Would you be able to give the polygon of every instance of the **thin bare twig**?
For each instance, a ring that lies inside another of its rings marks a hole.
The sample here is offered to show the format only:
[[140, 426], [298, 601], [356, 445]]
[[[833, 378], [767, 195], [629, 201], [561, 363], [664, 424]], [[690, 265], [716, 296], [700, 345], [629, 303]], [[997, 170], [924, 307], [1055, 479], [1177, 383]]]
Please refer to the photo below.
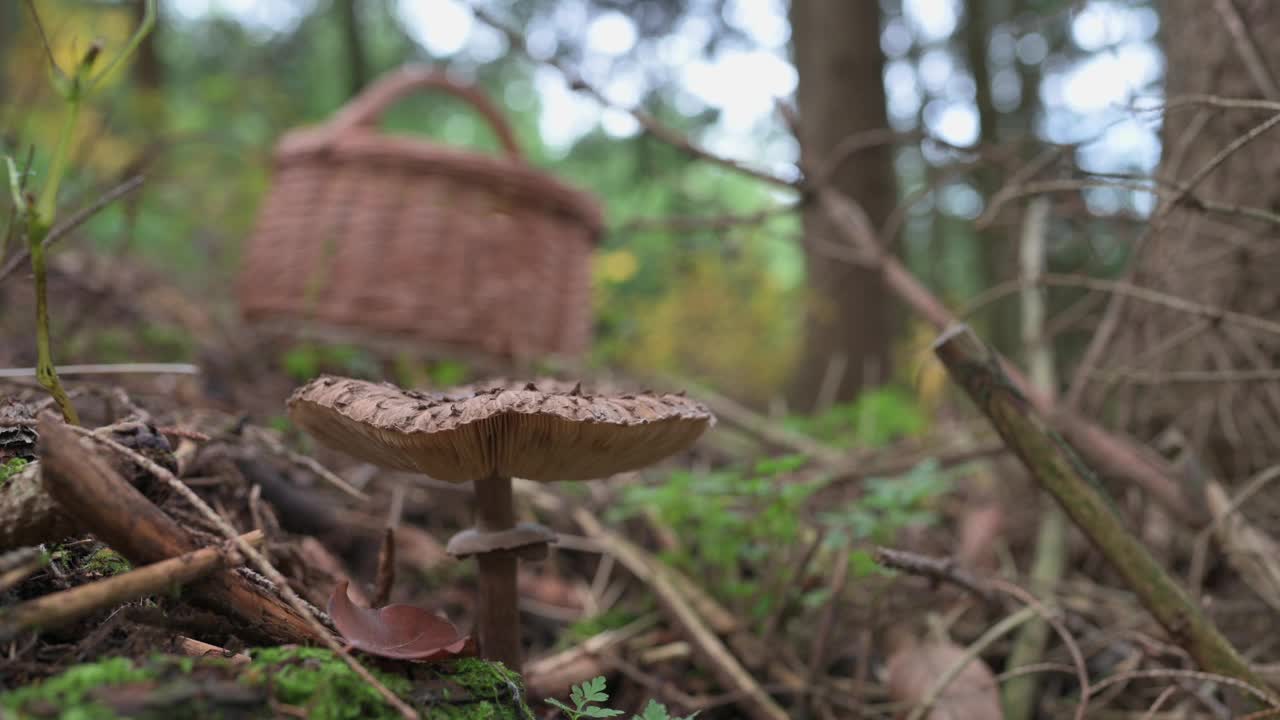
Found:
[[[119, 363], [110, 364], [59, 365], [56, 369], [59, 375], [103, 375], [126, 374], [156, 374], [195, 375], [200, 373], [199, 366], [182, 363]], [[0, 378], [16, 378], [35, 377], [36, 368], [26, 367], [24, 368], [0, 368]]]
[[[43, 241], [42, 247], [49, 247], [83, 224], [107, 206], [142, 186], [144, 179], [139, 174], [108, 190], [100, 197], [85, 207], [79, 210], [62, 222], [52, 228]], [[13, 255], [0, 270], [0, 280], [4, 279], [25, 262], [29, 256], [29, 249], [23, 249]]]
[[1221, 684], [1239, 689], [1266, 703], [1270, 708], [1280, 708], [1274, 696], [1260, 688], [1233, 677], [1195, 670], [1164, 668], [1135, 670], [1118, 673], [1102, 680], [1094, 685], [1094, 690], [1099, 691], [1114, 684], [1135, 679], [1188, 679]]
[[[1210, 305], [1194, 302], [1181, 297], [1121, 281], [1116, 281], [1077, 275], [1047, 273], [1041, 277], [1040, 283], [1050, 286], [1081, 288], [1111, 293], [1205, 318], [1213, 322], [1220, 322], [1280, 337], [1280, 323], [1263, 318]], [[1002, 284], [983, 293], [976, 298], [961, 312], [961, 316], [968, 316], [989, 304], [1021, 290], [1025, 284], [1021, 279]]]
[[1232, 155], [1270, 130], [1280, 123], [1280, 113], [1276, 113], [1261, 123], [1255, 126], [1234, 140], [1216, 154], [1202, 167], [1156, 212], [1154, 220], [1158, 221], [1167, 215], [1172, 209], [1180, 204], [1210, 174]]
[[997, 597], [987, 582], [979, 578], [961, 566], [951, 557], [938, 558], [884, 547], [877, 547], [873, 556], [878, 564], [910, 574], [927, 578], [935, 582], [945, 582], [956, 586], [974, 595], [984, 602], [993, 605], [997, 604]]
[[510, 45], [518, 49], [529, 58], [553, 67], [563, 75], [572, 89], [586, 93], [605, 107], [622, 111], [631, 115], [648, 134], [690, 155], [779, 187], [794, 189], [797, 183], [765, 170], [751, 167], [743, 162], [723, 157], [696, 145], [681, 133], [665, 125], [652, 116], [637, 108], [631, 108], [612, 101], [600, 90], [586, 81], [579, 73], [553, 58], [540, 60], [529, 50], [526, 40], [521, 34], [473, 3], [470, 8], [477, 19], [506, 36]]
[[356, 488], [311, 457], [297, 453], [287, 448], [265, 429], [252, 426], [246, 429], [265, 443], [270, 451], [285, 458], [295, 465], [308, 470], [343, 492], [362, 502], [367, 502], [371, 499], [368, 494]]

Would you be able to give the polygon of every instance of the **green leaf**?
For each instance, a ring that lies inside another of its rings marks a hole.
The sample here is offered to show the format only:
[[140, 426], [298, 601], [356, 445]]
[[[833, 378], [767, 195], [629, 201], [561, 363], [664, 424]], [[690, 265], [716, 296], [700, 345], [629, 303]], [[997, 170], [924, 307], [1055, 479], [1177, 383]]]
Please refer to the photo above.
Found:
[[584, 709], [584, 716], [588, 717], [599, 718], [613, 717], [624, 714], [623, 711], [593, 706], [589, 706]]
[[667, 710], [663, 704], [651, 699], [644, 709], [642, 715], [633, 717], [633, 720], [670, 720]]
[[602, 676], [598, 676], [577, 688], [581, 690], [581, 694], [587, 702], [604, 702], [608, 700], [609, 696], [605, 691], [606, 687], [606, 679]]

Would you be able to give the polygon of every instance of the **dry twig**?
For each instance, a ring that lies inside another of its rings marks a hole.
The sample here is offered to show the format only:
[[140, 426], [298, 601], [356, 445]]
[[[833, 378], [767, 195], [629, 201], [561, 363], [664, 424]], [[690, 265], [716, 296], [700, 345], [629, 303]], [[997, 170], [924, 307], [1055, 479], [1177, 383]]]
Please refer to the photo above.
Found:
[[[43, 630], [60, 626], [76, 620], [91, 612], [178, 587], [200, 578], [215, 570], [240, 564], [242, 560], [229, 547], [207, 547], [198, 550], [132, 570], [119, 575], [36, 598], [0, 612], [0, 640], [10, 637], [22, 629], [34, 628]], [[251, 546], [259, 544], [263, 541], [262, 531], [255, 531], [239, 536], [241, 541]]]

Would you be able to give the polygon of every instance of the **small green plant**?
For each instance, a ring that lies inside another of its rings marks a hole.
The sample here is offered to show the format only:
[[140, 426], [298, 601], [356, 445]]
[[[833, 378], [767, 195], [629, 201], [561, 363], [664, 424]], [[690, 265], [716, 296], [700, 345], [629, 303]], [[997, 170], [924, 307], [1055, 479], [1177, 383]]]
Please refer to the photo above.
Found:
[[855, 401], [834, 406], [825, 412], [814, 416], [794, 416], [786, 419], [783, 424], [793, 430], [838, 447], [883, 447], [900, 438], [912, 436], [922, 432], [928, 423], [925, 415], [909, 392], [892, 384], [862, 392]]
[[615, 514], [623, 517], [647, 510], [655, 513], [664, 523], [678, 530], [686, 544], [683, 552], [662, 554], [665, 561], [690, 574], [710, 579], [712, 593], [736, 605], [750, 605], [748, 611], [757, 620], [765, 618], [783, 599], [778, 595], [787, 588], [764, 589], [754, 571], [783, 562], [785, 551], [801, 539], [804, 504], [825, 479], [801, 480], [787, 476], [804, 467], [809, 460], [797, 454], [760, 460], [749, 468], [702, 472], [682, 470], [673, 472], [664, 484], [652, 486], [633, 486], [626, 489]]
[[20, 472], [28, 465], [28, 461], [22, 458], [15, 457], [0, 465], [0, 484], [6, 483], [6, 481]]
[[598, 676], [587, 682], [571, 688], [570, 700], [574, 705], [573, 709], [555, 698], [546, 699], [547, 703], [561, 710], [572, 720], [579, 720], [584, 717], [593, 718], [604, 718], [624, 715], [623, 711], [601, 707], [592, 704], [608, 702], [609, 696], [605, 691], [606, 679], [602, 676]]
[[[937, 499], [950, 488], [949, 479], [941, 472], [935, 459], [930, 459], [921, 463], [904, 475], [890, 478], [870, 478], [865, 483], [866, 492], [858, 502], [840, 510], [820, 513], [818, 518], [828, 529], [827, 544], [836, 547], [859, 541], [881, 544], [891, 543], [898, 532], [909, 527], [929, 526], [937, 522], [938, 516], [934, 509]], [[851, 570], [856, 578], [879, 573], [881, 569], [867, 549], [856, 549], [850, 555]]]
[[[602, 676], [598, 676], [585, 683], [573, 686], [571, 690], [570, 701], [574, 704], [573, 708], [553, 698], [545, 701], [564, 712], [570, 720], [579, 720], [583, 718], [605, 718], [625, 715], [623, 711], [600, 706], [608, 701], [609, 696], [606, 692], [606, 679]], [[664, 705], [651, 699], [644, 709], [641, 715], [633, 715], [631, 720], [691, 720], [696, 716], [697, 712], [683, 718], [670, 716]]]
[[[154, 25], [156, 14], [156, 0], [147, 0], [143, 20], [122, 51], [98, 73], [102, 45], [96, 42], [90, 46], [69, 74], [61, 69], [50, 53], [53, 84], [65, 103], [66, 115], [42, 186], [38, 194], [28, 189], [25, 174], [20, 173], [12, 157], [4, 156], [8, 172], [8, 184], [19, 227], [27, 243], [35, 284], [36, 308], [37, 380], [55, 400], [66, 422], [79, 425], [78, 415], [58, 377], [52, 356], [48, 314], [46, 245], [55, 227], [59, 189], [67, 171], [81, 108], [102, 80], [132, 54]], [[34, 4], [30, 4], [31, 12], [35, 14]]]
[[380, 370], [374, 357], [369, 353], [355, 346], [343, 344], [328, 345], [306, 342], [291, 347], [280, 356], [280, 363], [285, 372], [300, 383], [311, 380], [326, 370], [331, 369], [344, 374], [368, 377], [372, 377], [378, 374]]

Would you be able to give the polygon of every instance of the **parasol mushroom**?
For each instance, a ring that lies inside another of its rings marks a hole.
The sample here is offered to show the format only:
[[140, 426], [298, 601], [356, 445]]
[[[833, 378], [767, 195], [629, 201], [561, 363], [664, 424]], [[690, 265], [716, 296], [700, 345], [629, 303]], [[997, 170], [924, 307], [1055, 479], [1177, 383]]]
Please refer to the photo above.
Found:
[[486, 388], [463, 387], [449, 393], [423, 393], [365, 381], [323, 376], [296, 390], [287, 403], [292, 420], [324, 444], [381, 467], [425, 474], [438, 480], [475, 484], [476, 526], [453, 536], [447, 550], [456, 557], [476, 556], [479, 565], [478, 632], [481, 655], [519, 670], [521, 653], [516, 581], [517, 558], [541, 558], [555, 535], [551, 530], [533, 523], [515, 524], [511, 477], [540, 482], [592, 480], [638, 469], [688, 448], [715, 420], [707, 409], [681, 395], [648, 393], [597, 395], [583, 393], [580, 385], [543, 381], [538, 384], [499, 384]]

